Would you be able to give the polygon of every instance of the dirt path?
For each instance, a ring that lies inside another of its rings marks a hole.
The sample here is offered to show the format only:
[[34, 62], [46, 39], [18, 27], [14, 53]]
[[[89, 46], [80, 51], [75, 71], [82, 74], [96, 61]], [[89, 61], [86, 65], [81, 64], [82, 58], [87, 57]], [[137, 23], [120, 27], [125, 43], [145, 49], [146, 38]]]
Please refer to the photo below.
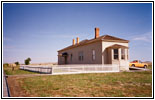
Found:
[[22, 90], [20, 85], [18, 81], [19, 78], [15, 76], [16, 77], [8, 77], [7, 79], [10, 91], [10, 96], [13, 97], [20, 97], [18, 96], [22, 97], [29, 96], [25, 94], [27, 93], [24, 92], [24, 90]]
[[10, 96], [13, 97], [30, 97], [30, 94], [27, 94], [25, 90], [20, 87], [22, 87], [18, 80], [22, 78], [28, 77], [43, 76], [52, 75], [50, 74], [27, 74], [23, 75], [7, 75], [8, 79], [7, 77], [8, 84], [10, 91]]

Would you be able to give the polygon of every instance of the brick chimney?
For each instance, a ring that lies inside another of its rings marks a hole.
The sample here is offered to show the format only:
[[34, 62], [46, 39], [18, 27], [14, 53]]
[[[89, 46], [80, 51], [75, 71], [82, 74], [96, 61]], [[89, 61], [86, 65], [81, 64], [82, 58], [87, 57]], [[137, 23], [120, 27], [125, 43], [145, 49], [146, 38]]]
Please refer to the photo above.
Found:
[[95, 28], [95, 39], [99, 37], [99, 28]]
[[76, 43], [79, 44], [79, 37], [76, 38]]
[[71, 45], [75, 45], [75, 39], [73, 39], [73, 44]]

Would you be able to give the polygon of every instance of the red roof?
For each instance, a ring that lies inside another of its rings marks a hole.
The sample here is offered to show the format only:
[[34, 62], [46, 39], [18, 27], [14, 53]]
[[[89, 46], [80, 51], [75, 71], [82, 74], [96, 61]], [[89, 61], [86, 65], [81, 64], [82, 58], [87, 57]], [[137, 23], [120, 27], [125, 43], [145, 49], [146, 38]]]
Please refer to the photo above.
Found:
[[116, 42], [122, 42], [127, 43], [130, 41], [123, 39], [112, 36], [108, 35], [105, 35], [101, 36], [95, 39], [96, 38], [88, 40], [87, 39], [80, 42], [79, 43], [79, 44], [72, 45], [58, 51], [58, 52], [69, 49], [74, 48], [79, 46], [84, 45], [95, 42], [99, 41], [103, 41]]

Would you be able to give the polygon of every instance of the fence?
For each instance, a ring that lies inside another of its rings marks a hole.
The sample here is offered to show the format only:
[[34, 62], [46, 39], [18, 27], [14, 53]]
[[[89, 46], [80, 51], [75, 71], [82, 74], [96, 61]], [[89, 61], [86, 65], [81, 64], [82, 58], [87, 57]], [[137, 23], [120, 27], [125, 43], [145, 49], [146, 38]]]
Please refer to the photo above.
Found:
[[113, 72], [119, 72], [119, 66], [117, 65], [113, 65], [109, 64], [105, 65], [99, 64], [100, 65], [92, 64], [81, 64], [77, 65], [56, 65], [51, 67], [35, 66], [25, 66], [27, 65], [20, 66], [20, 69], [31, 71], [35, 72], [44, 73], [55, 75], [60, 74], [69, 74], [84, 73], [98, 73]]
[[80, 64], [78, 65], [56, 65], [51, 67], [47, 66], [30, 66], [26, 65], [20, 66], [20, 69], [29, 71], [43, 73], [55, 75], [60, 74], [69, 74], [84, 73], [98, 73], [113, 72], [119, 72], [119, 66], [117, 65], [113, 65], [109, 64], [105, 65], [99, 64], [101, 65], [87, 64], [89, 65], [85, 64]]
[[38, 66], [33, 66], [24, 65], [20, 66], [20, 69], [23, 70], [27, 70], [28, 71], [41, 73], [50, 74], [52, 73], [52, 67]]
[[69, 74], [84, 73], [98, 73], [113, 72], [119, 72], [119, 66], [117, 65], [110, 65], [112, 64], [106, 65], [100, 65], [102, 64], [98, 65], [93, 65], [95, 64], [89, 65], [91, 64], [87, 65], [85, 64], [83, 65], [60, 65], [53, 67], [52, 68], [52, 73], [53, 75], [62, 74]]

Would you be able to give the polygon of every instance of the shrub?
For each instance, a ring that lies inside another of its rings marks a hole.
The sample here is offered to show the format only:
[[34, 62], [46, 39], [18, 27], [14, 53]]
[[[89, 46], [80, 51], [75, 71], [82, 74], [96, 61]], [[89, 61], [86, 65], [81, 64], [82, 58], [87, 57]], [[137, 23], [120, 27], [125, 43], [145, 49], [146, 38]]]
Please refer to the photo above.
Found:
[[19, 62], [15, 62], [16, 66], [19, 65]]
[[27, 58], [25, 61], [25, 65], [29, 65], [31, 60], [31, 58]]

